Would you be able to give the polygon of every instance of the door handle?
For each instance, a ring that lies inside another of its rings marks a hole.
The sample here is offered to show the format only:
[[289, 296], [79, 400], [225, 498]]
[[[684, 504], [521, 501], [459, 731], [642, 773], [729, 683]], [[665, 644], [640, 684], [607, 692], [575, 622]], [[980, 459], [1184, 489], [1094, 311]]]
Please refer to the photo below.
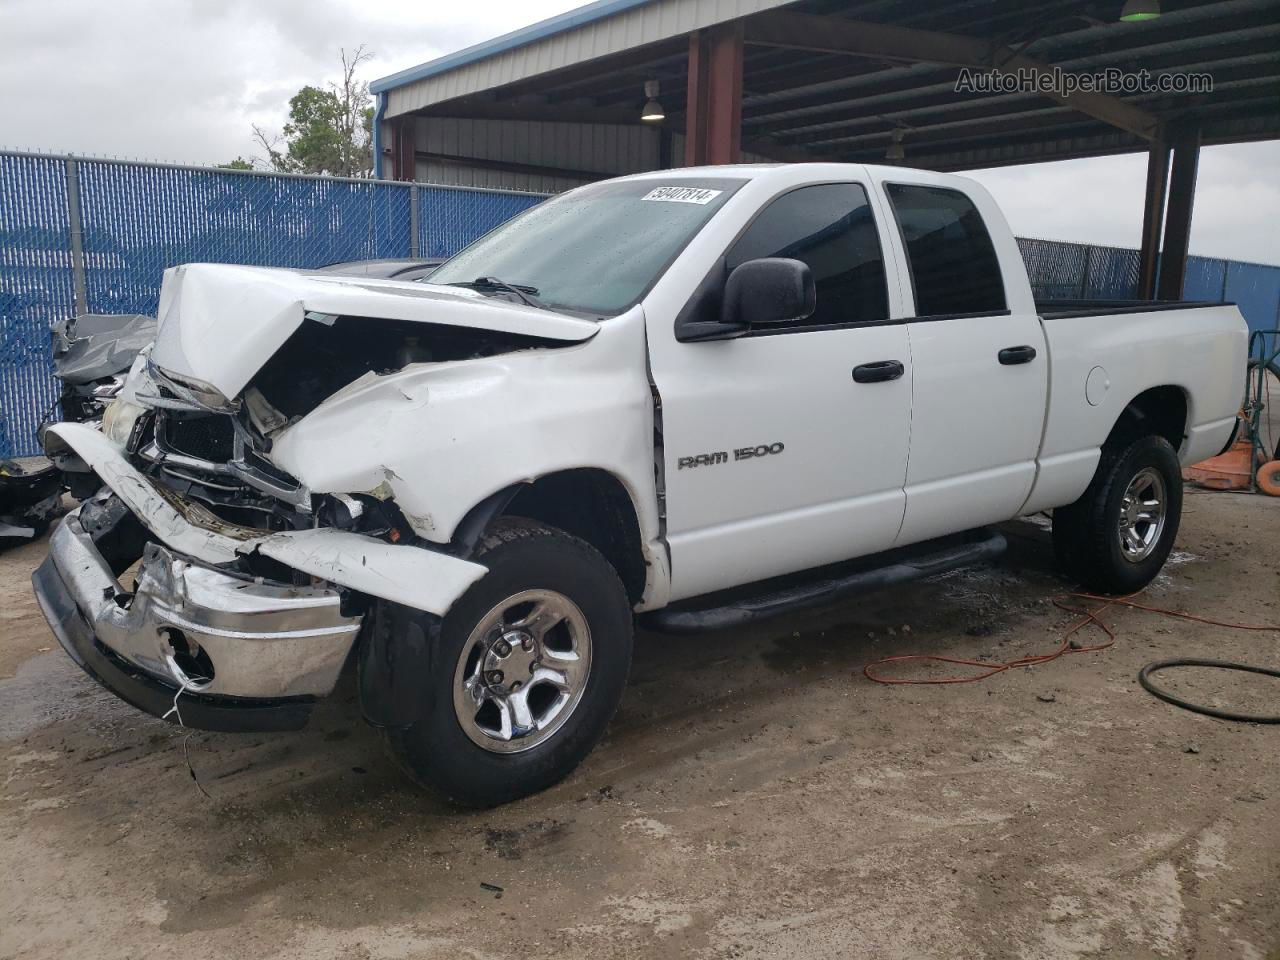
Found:
[[1028, 363], [1035, 359], [1037, 352], [1035, 348], [1029, 345], [1023, 345], [1004, 348], [998, 352], [998, 360], [1001, 365], [1014, 365]]
[[858, 383], [869, 383], [890, 381], [898, 379], [904, 375], [905, 369], [901, 362], [894, 360], [887, 360], [863, 364], [855, 367], [852, 372], [853, 380]]

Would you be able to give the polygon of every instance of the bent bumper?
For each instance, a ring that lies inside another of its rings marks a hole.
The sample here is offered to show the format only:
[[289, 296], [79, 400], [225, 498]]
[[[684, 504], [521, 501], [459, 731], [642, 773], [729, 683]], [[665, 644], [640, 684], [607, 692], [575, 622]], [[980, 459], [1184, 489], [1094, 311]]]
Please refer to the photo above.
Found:
[[99, 431], [83, 424], [59, 423], [49, 428], [45, 451], [51, 456], [62, 456], [68, 449], [85, 462], [155, 537], [177, 553], [210, 564], [225, 564], [256, 551], [299, 571], [358, 592], [443, 616], [463, 593], [488, 571], [485, 566], [416, 544], [393, 544], [362, 534], [330, 528], [317, 528], [267, 533], [223, 523], [198, 504], [162, 492]]
[[178, 721], [172, 710], [176, 696], [183, 725], [215, 730], [294, 729], [304, 725], [313, 700], [331, 692], [361, 625], [361, 618], [342, 616], [336, 590], [265, 583], [236, 577], [192, 562], [154, 543], [149, 544], [138, 573], [136, 593], [123, 590], [74, 511], [67, 516], [51, 538], [49, 556], [32, 577], [37, 599], [59, 642], [83, 669], [126, 701], [150, 713]]

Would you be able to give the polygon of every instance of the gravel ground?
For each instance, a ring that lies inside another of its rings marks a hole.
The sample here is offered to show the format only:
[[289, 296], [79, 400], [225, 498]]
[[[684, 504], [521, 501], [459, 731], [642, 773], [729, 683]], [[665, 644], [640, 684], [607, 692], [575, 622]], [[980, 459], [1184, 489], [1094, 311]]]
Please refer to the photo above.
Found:
[[[1001, 565], [952, 575], [751, 630], [688, 638], [641, 634], [628, 694], [606, 740], [568, 782], [531, 799], [483, 814], [455, 812], [408, 787], [359, 718], [348, 681], [303, 733], [283, 735], [190, 734], [139, 714], [93, 685], [58, 649], [31, 600], [28, 576], [45, 551], [37, 542], [0, 556], [0, 958], [436, 958], [767, 957], [948, 958], [1193, 957], [1271, 960], [1280, 956], [1280, 728], [1226, 723], [1183, 712], [1147, 696], [1134, 681], [1143, 662], [1180, 655], [1209, 655], [1280, 668], [1280, 634], [1242, 633], [1124, 610], [1107, 614], [1120, 636], [1116, 646], [963, 686], [883, 687], [863, 679], [862, 664], [893, 653], [926, 652], [1007, 659], [1052, 649], [1070, 618], [1048, 600], [1069, 587], [1054, 576], [1045, 526], [1010, 524], [1011, 551]], [[1150, 602], [1228, 620], [1280, 623], [1280, 499], [1189, 491], [1179, 553], [1147, 595]], [[1276, 712], [1275, 681], [1204, 674], [1179, 681], [1181, 691], [1226, 705]]]

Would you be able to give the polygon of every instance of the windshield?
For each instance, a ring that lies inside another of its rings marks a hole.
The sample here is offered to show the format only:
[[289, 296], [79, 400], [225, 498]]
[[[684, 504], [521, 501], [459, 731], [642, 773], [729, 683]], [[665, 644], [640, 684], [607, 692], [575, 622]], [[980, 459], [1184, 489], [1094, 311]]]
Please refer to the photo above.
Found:
[[623, 312], [642, 297], [695, 234], [745, 181], [719, 178], [614, 181], [587, 186], [550, 199], [502, 225], [451, 258], [428, 278], [431, 284], [472, 284], [487, 277], [532, 293], [545, 306], [605, 316]]

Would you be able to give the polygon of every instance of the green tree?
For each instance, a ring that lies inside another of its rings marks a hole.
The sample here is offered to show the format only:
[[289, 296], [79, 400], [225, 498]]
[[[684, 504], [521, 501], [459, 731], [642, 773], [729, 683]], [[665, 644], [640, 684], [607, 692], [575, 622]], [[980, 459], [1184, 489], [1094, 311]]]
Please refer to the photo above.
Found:
[[357, 68], [374, 56], [361, 45], [349, 54], [344, 48], [340, 53], [342, 68], [341, 80], [326, 87], [305, 86], [289, 101], [289, 117], [281, 136], [274, 136], [254, 125], [253, 138], [265, 155], [260, 162], [276, 171], [354, 177], [370, 176], [372, 171], [372, 127], [373, 111], [367, 84], [356, 77]]
[[238, 156], [233, 160], [216, 166], [220, 169], [248, 171], [255, 169], [253, 165], [250, 161], [243, 158]]

